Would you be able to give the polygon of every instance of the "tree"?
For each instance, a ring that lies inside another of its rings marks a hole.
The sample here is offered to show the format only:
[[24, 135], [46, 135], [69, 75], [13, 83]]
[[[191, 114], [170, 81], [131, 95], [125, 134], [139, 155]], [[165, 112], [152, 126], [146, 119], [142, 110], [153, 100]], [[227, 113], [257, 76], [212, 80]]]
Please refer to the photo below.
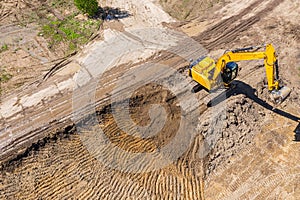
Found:
[[92, 17], [96, 15], [98, 11], [98, 4], [97, 0], [74, 0], [74, 2], [77, 8], [84, 13], [86, 13], [90, 16], [88, 17]]

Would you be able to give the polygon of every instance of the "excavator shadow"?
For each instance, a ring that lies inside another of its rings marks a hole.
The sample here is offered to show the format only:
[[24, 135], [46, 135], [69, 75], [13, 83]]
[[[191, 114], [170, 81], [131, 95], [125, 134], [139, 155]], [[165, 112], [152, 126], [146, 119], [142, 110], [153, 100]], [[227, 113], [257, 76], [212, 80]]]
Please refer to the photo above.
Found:
[[198, 84], [194, 86], [191, 91], [192, 93], [196, 93], [204, 89], [208, 92], [210, 91], [206, 90], [207, 89], [202, 86], [203, 85]]
[[[292, 120], [299, 123], [298, 124], [298, 125], [294, 131], [295, 135], [295, 140], [293, 141], [297, 141], [300, 142], [300, 118], [296, 116], [279, 109], [274, 107], [268, 103], [261, 99], [255, 94], [256, 90], [249, 85], [241, 81], [234, 80], [232, 84], [235, 86], [233, 89], [229, 89], [226, 93], [226, 99], [232, 96], [240, 94], [244, 94], [245, 95], [256, 103], [265, 108], [277, 114]], [[217, 96], [216, 98], [212, 99], [208, 104], [208, 106], [214, 106], [225, 100], [225, 98], [220, 98], [219, 100]]]
[[300, 122], [294, 131], [295, 133], [295, 140], [294, 141], [300, 142]]
[[108, 20], [106, 21], [115, 20], [126, 18], [132, 16], [128, 11], [122, 10], [120, 8], [106, 7], [99, 7], [99, 12], [98, 17], [102, 19], [103, 20]]

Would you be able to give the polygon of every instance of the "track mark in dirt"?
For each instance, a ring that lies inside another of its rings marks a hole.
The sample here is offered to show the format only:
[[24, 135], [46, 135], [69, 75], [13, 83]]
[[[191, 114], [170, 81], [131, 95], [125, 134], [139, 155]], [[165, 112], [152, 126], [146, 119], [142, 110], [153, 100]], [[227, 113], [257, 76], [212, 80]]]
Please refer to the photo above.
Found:
[[[290, 170], [297, 174], [297, 154], [289, 154], [294, 148], [289, 147], [289, 151], [285, 153], [287, 146], [290, 146], [289, 140], [278, 131], [274, 131], [275, 129], [270, 130], [270, 131], [258, 136], [255, 140], [258, 144], [247, 150], [240, 153], [235, 160], [230, 166], [223, 169], [217, 173], [212, 175], [208, 181], [207, 194], [208, 199], [215, 199], [218, 193], [218, 199], [247, 199], [251, 198], [264, 199], [271, 196], [273, 192], [279, 188], [283, 189], [281, 185], [285, 185], [292, 186], [292, 181], [290, 184], [283, 180], [297, 180], [294, 174], [290, 174]], [[224, 187], [218, 192], [218, 188], [213, 186], [216, 180], [222, 180], [217, 185]], [[290, 155], [289, 161], [282, 159], [284, 154]], [[291, 161], [294, 162], [292, 170], [288, 167]]]
[[[153, 172], [137, 174], [129, 174], [110, 169], [98, 162], [98, 160], [92, 157], [81, 142], [81, 138], [77, 133], [66, 138], [62, 137], [61, 139], [49, 141], [35, 151], [31, 151], [28, 155], [10, 164], [12, 171], [5, 169], [0, 173], [0, 177], [5, 181], [1, 187], [6, 192], [0, 192], [0, 198], [5, 198], [5, 194], [13, 197], [22, 196], [24, 193], [28, 199], [49, 198], [49, 199], [57, 197], [63, 198], [82, 197], [86, 199], [123, 199], [127, 198], [142, 199], [201, 199], [201, 190], [200, 186], [202, 177], [200, 172], [195, 169], [199, 166], [194, 164], [197, 159], [194, 154], [196, 154], [199, 142], [193, 144], [191, 149], [176, 162], [162, 169]], [[165, 104], [167, 112], [173, 113], [168, 117], [173, 123], [168, 123], [165, 132], [157, 135], [157, 140], [150, 141], [130, 142], [129, 137], [122, 138], [118, 136], [118, 128], [115, 124], [109, 112], [109, 106], [103, 105], [104, 109], [98, 112], [100, 124], [103, 122], [105, 132], [112, 137], [111, 140], [118, 139], [115, 143], [128, 151], [150, 151], [160, 145], [172, 138], [172, 134], [176, 131], [176, 121], [178, 116], [180, 116], [180, 107], [177, 106], [177, 99], [168, 91], [166, 91], [160, 86], [150, 84], [140, 89], [132, 96], [130, 110], [133, 120], [140, 125], [144, 125], [150, 121], [147, 113], [150, 105], [154, 103], [161, 104]], [[27, 181], [31, 183], [26, 185]], [[92, 131], [89, 135], [93, 135]]]
[[256, 1], [239, 13], [239, 14], [226, 19], [218, 23], [212, 27], [207, 30], [203, 32], [198, 36], [195, 37], [195, 39], [198, 39], [202, 41], [211, 40], [209, 39], [213, 38], [227, 30], [231, 25], [235, 23], [245, 15], [249, 13], [250, 12], [260, 4], [262, 3], [262, 1], [258, 1], [260, 0]]
[[[130, 197], [136, 199], [176, 199], [180, 198], [187, 199], [201, 199], [200, 194], [200, 188], [201, 176], [196, 174], [191, 164], [191, 160], [181, 159], [176, 163], [163, 169], [148, 173], [134, 174], [128, 174], [113, 170], [105, 167], [90, 155], [82, 144], [79, 135], [75, 134], [65, 138], [63, 137], [55, 141], [51, 141], [44, 146], [39, 148], [37, 152], [32, 152], [29, 156], [18, 161], [18, 167], [13, 169], [13, 171], [1, 174], [1, 178], [5, 180], [2, 188], [5, 193], [0, 192], [0, 198], [4, 198], [6, 194], [13, 198], [25, 194], [27, 199], [48, 198], [64, 198], [81, 197], [84, 199], [124, 199]], [[194, 154], [197, 147], [193, 147], [189, 152]], [[25, 185], [28, 181], [35, 184]], [[191, 158], [191, 155], [185, 155]]]
[[258, 7], [263, 1], [257, 1], [252, 4], [246, 8], [238, 14], [222, 21], [218, 23], [209, 29], [203, 32], [199, 35], [193, 38], [200, 43], [205, 47], [210, 50], [217, 48], [220, 49], [220, 45], [222, 47], [226, 44], [231, 43], [239, 38], [238, 36], [243, 32], [249, 29], [253, 25], [259, 21], [268, 14], [279, 5], [284, 1], [278, 0], [274, 0], [268, 3], [264, 9], [255, 14], [255, 16], [250, 17], [247, 19], [239, 21], [241, 18], [251, 12], [253, 9]]
[[[176, 96], [172, 95], [169, 91], [158, 85], [154, 84], [149, 84], [139, 89], [130, 100], [129, 105], [130, 107], [129, 112], [133, 121], [140, 126], [147, 126], [151, 121], [148, 113], [150, 109], [152, 104], [158, 104], [164, 107], [164, 108], [167, 113], [167, 119], [162, 130], [157, 135], [144, 139], [130, 135], [121, 130], [118, 125], [115, 121], [110, 108], [105, 108], [99, 113], [105, 113], [104, 115], [100, 115], [98, 120], [104, 123], [104, 132], [111, 142], [123, 149], [134, 152], [150, 152], [154, 151], [158, 148], [162, 147], [171, 140], [178, 130], [180, 123], [181, 108], [175, 104], [178, 103]], [[133, 130], [135, 127], [123, 127], [129, 130]], [[128, 124], [122, 124], [122, 126], [128, 126]], [[115, 112], [116, 115], [120, 112]]]
[[17, 0], [8, 0], [3, 2], [1, 2], [0, 9], [0, 22], [9, 17], [12, 15], [14, 15], [15, 20], [18, 21], [23, 21], [18, 18], [20, 17], [19, 14], [23, 12], [24, 12], [24, 8], [30, 8], [28, 9], [37, 8], [36, 4], [37, 5], [39, 5], [39, 2], [35, 1], [21, 0], [23, 1]]

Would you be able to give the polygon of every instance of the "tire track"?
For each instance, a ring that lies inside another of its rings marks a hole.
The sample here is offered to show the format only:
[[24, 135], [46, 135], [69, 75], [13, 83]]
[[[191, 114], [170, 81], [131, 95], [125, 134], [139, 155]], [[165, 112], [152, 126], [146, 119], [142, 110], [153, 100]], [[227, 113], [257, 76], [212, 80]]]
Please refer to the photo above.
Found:
[[250, 28], [264, 17], [267, 15], [281, 3], [284, 1], [280, 0], [273, 0], [268, 3], [263, 10], [260, 11], [253, 16], [247, 19], [241, 20], [244, 16], [253, 11], [253, 9], [258, 7], [263, 1], [256, 1], [246, 8], [243, 11], [236, 15], [222, 21], [218, 23], [211, 28], [203, 32], [199, 35], [193, 38], [201, 44], [206, 48], [210, 50], [217, 48], [219, 49], [223, 46], [233, 42], [239, 38], [239, 35]]
[[225, 31], [227, 31], [229, 27], [236, 23], [237, 22], [243, 17], [252, 11], [253, 9], [258, 7], [258, 6], [263, 2], [258, 0], [254, 2], [253, 3], [243, 10], [238, 14], [234, 16], [228, 18], [222, 21], [218, 22], [218, 23], [207, 30], [203, 31], [200, 35], [196, 36], [195, 39], [200, 42], [200, 41], [204, 41], [210, 40], [218, 35], [219, 35]]

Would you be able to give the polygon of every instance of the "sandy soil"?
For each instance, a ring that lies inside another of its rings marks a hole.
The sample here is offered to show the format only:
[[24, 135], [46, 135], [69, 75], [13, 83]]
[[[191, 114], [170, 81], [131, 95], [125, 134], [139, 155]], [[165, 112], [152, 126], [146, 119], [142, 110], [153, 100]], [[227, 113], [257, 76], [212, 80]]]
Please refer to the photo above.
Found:
[[45, 2], [37, 1], [20, 1], [10, 0], [1, 2], [0, 21], [0, 46], [6, 45], [8, 49], [0, 53], [0, 71], [12, 75], [11, 79], [5, 82], [1, 81], [1, 101], [10, 94], [19, 92], [33, 84], [36, 85], [41, 80], [43, 75], [57, 62], [64, 57], [64, 52], [60, 50], [55, 51], [51, 51], [48, 46], [48, 42], [38, 34], [40, 30], [39, 22], [35, 21], [37, 18], [35, 10], [40, 9]]
[[[79, 131], [70, 120], [72, 112], [72, 89], [74, 85], [73, 76], [79, 65], [84, 65], [88, 79], [92, 79], [94, 73], [88, 64], [97, 61], [92, 55], [104, 47], [111, 43], [101, 41], [88, 45], [82, 53], [69, 65], [51, 77], [38, 88], [31, 89], [31, 95], [17, 97], [6, 104], [15, 106], [19, 99], [35, 99], [36, 103], [30, 105], [23, 102], [19, 105], [28, 105], [28, 109], [12, 110], [15, 116], [3, 116], [9, 111], [2, 106], [1, 114], [5, 121], [1, 126], [13, 130], [9, 138], [14, 138], [13, 134], [26, 127], [31, 130], [25, 137], [17, 138], [16, 142], [6, 145], [2, 152], [8, 152], [9, 148], [27, 150], [11, 161], [2, 162], [0, 185], [0, 199], [67, 199], [71, 198], [90, 199], [204, 199], [270, 199], [300, 199], [298, 187], [300, 178], [299, 153], [300, 143], [293, 140], [299, 122], [300, 110], [299, 92], [300, 87], [299, 76], [299, 35], [297, 17], [299, 18], [300, 8], [298, 1], [288, 0], [249, 1], [245, 4], [238, 0], [229, 2], [220, 10], [220, 4], [207, 10], [210, 14], [203, 16], [199, 14], [197, 18], [178, 27], [171, 18], [164, 14], [155, 1], [111, 1], [106, 4], [128, 8], [134, 16], [106, 24], [110, 29], [103, 33], [107, 42], [111, 38], [125, 39], [125, 43], [131, 41], [138, 43], [139, 38], [134, 37], [134, 28], [159, 26], [163, 28], [161, 21], [171, 23], [167, 26], [180, 29], [204, 46], [212, 57], [217, 58], [227, 49], [272, 42], [278, 51], [282, 83], [292, 88], [292, 93], [283, 104], [275, 108], [266, 101], [266, 92], [261, 83], [264, 77], [264, 69], [259, 62], [242, 62], [236, 89], [228, 95], [228, 99], [225, 104], [226, 112], [213, 118], [217, 106], [208, 107], [203, 101], [209, 96], [205, 90], [192, 95], [187, 92], [175, 94], [160, 85], [148, 84], [137, 89], [129, 98], [131, 119], [141, 127], [152, 123], [151, 116], [160, 116], [159, 111], [147, 114], [153, 103], [164, 106], [167, 119], [166, 124], [158, 135], [147, 138], [133, 137], [122, 131], [112, 110], [114, 103], [123, 103], [111, 99], [113, 88], [124, 74], [129, 77], [131, 70], [137, 70], [138, 74], [143, 75], [142, 63], [153, 61], [168, 65], [175, 69], [191, 84], [196, 85], [187, 77], [186, 60], [169, 52], [159, 51], [140, 52], [126, 56], [117, 62], [117, 65], [106, 72], [96, 90], [96, 114], [99, 124], [94, 124], [91, 117], [83, 118], [83, 124], [92, 124], [94, 128], [102, 128], [106, 136], [117, 146], [129, 152], [154, 152], [172, 141], [180, 123], [178, 122], [183, 111], [188, 110], [193, 114], [199, 112], [199, 118], [191, 118], [191, 124], [197, 124], [195, 131], [186, 131], [186, 135], [193, 135], [193, 139], [185, 152], [173, 162], [154, 171], [139, 173], [130, 173], [112, 168], [98, 161], [87, 147], [84, 138], [93, 146], [100, 147], [94, 129]], [[203, 160], [203, 135], [207, 137], [214, 133], [214, 148], [208, 148]], [[180, 85], [176, 88], [187, 88], [181, 79], [167, 73], [162, 76], [165, 81]], [[166, 34], [162, 43], [177, 42], [176, 38]], [[200, 105], [185, 103], [195, 95]], [[116, 158], [116, 154], [103, 151], [108, 158]], [[6, 129], [0, 129], [3, 138], [9, 135]], [[222, 121], [221, 130], [211, 130]], [[91, 92], [88, 87], [82, 87], [82, 93]], [[78, 99], [85, 100], [89, 96], [79, 94]], [[191, 46], [182, 44], [182, 49], [188, 50]], [[254, 95], [253, 87], [258, 90], [258, 97]], [[153, 70], [154, 77], [160, 77], [159, 70], [157, 75]], [[120, 95], [125, 94], [127, 90], [120, 90]], [[52, 87], [52, 96], [47, 92]], [[40, 95], [33, 95], [44, 90]], [[36, 143], [28, 148], [32, 142]], [[15, 156], [19, 153], [13, 152]]]

